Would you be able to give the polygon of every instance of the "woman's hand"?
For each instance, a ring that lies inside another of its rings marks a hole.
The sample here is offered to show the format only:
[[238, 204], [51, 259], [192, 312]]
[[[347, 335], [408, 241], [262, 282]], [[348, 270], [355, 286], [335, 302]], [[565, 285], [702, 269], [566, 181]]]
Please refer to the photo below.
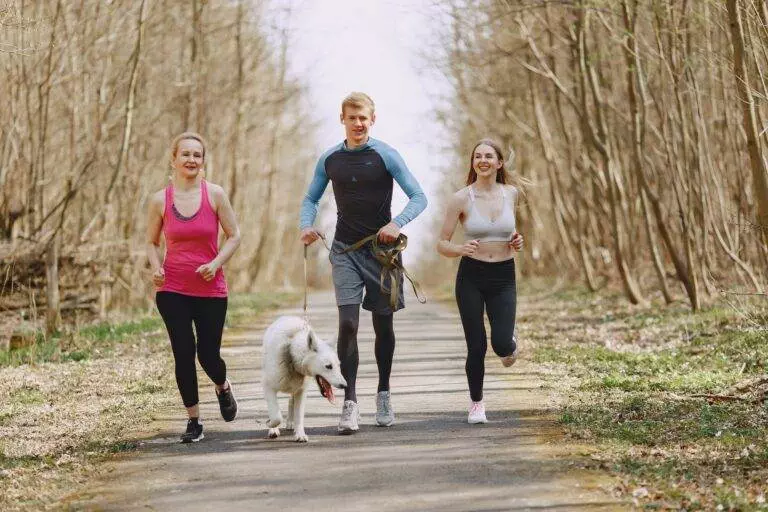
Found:
[[219, 266], [219, 265], [215, 260], [200, 266], [195, 271], [206, 281], [210, 281], [214, 278]]
[[479, 241], [475, 239], [474, 240], [470, 240], [464, 243], [463, 245], [459, 246], [458, 251], [460, 256], [469, 256], [473, 255], [476, 251], [479, 245]]
[[523, 244], [523, 237], [519, 232], [515, 232], [509, 242], [509, 245], [513, 250], [518, 251], [522, 250]]
[[164, 285], [165, 279], [164, 269], [161, 267], [154, 271], [152, 275], [153, 284], [158, 288]]

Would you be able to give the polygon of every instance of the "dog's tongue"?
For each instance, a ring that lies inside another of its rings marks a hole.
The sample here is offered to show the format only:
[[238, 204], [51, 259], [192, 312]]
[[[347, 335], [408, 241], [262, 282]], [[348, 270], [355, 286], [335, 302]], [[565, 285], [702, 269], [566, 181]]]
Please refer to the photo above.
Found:
[[324, 397], [331, 403], [335, 403], [335, 398], [332, 386], [328, 382], [328, 381], [321, 377], [317, 375], [317, 381], [320, 388], [321, 394]]

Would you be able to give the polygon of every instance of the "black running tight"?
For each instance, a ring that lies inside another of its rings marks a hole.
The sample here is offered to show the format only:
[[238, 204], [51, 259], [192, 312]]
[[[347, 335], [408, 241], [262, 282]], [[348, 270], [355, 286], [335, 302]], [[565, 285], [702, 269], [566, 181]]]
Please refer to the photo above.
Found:
[[487, 340], [484, 322], [484, 308], [487, 312], [491, 330], [491, 342], [494, 352], [502, 358], [513, 353], [515, 349], [514, 333], [516, 309], [516, 294], [515, 265], [513, 259], [497, 262], [485, 262], [463, 257], [460, 262], [456, 280], [455, 293], [468, 350], [465, 368], [472, 401], [481, 401], [483, 396], [484, 360], [487, 349]]
[[[359, 359], [357, 336], [359, 321], [360, 305], [355, 305], [339, 306], [339, 329], [337, 349], [341, 365], [341, 372], [347, 382], [347, 387], [345, 391], [345, 400], [351, 400], [357, 402], [356, 391], [356, 381]], [[375, 335], [375, 342], [374, 351], [379, 374], [378, 391], [388, 391], [393, 357], [395, 346], [395, 338], [393, 328], [393, 314], [382, 315], [372, 312], [372, 318]]]
[[221, 341], [227, 307], [227, 297], [194, 297], [172, 292], [161, 291], [156, 293], [156, 303], [167, 328], [175, 361], [175, 374], [178, 387], [185, 407], [191, 407], [198, 404], [198, 386], [195, 359], [196, 354], [203, 369], [211, 380], [217, 385], [224, 385], [226, 378], [226, 366], [220, 355]]

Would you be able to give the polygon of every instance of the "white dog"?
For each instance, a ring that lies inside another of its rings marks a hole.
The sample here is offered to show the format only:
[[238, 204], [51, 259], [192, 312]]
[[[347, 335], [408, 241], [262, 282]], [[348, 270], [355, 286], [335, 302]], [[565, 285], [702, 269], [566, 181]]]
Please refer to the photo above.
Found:
[[277, 400], [277, 391], [290, 393], [288, 420], [286, 424], [287, 429], [294, 429], [294, 441], [299, 442], [307, 442], [308, 438], [304, 430], [304, 408], [308, 377], [314, 377], [320, 389], [321, 394], [331, 402], [335, 400], [332, 387], [343, 389], [347, 384], [340, 371], [340, 363], [335, 350], [319, 338], [304, 319], [293, 316], [281, 316], [270, 325], [264, 334], [263, 345], [263, 370], [262, 375], [264, 396], [267, 402], [269, 418], [268, 423], [269, 429], [268, 438], [277, 438], [280, 434], [279, 427], [283, 420]]

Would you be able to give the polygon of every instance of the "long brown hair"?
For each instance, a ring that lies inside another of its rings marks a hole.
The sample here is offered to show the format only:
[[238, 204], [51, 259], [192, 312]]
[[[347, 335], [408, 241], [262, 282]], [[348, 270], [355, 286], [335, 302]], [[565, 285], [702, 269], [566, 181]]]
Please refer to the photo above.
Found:
[[493, 148], [498, 158], [502, 165], [497, 171], [496, 178], [496, 183], [508, 184], [512, 183], [511, 177], [505, 166], [505, 162], [500, 145], [493, 140], [485, 138], [487, 139], [482, 139], [475, 144], [470, 154], [470, 160], [469, 171], [466, 182], [466, 185], [470, 185], [477, 180], [477, 175], [473, 167], [474, 154], [477, 148], [481, 145], [487, 145]]

